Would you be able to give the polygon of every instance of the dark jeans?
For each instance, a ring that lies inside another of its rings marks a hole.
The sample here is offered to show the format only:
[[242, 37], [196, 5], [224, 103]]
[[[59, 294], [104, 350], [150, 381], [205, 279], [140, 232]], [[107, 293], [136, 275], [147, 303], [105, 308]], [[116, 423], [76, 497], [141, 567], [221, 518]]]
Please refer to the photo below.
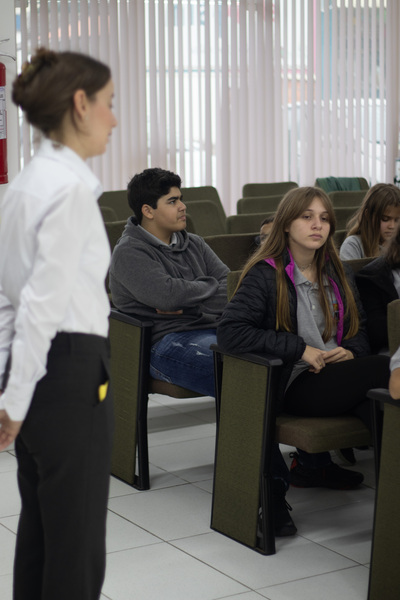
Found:
[[[301, 373], [291, 384], [285, 394], [285, 411], [293, 415], [318, 417], [335, 416], [346, 414], [352, 414], [360, 418], [371, 430], [371, 413], [370, 400], [365, 396], [371, 388], [387, 388], [390, 374], [389, 365], [390, 357], [382, 355], [374, 355], [327, 365], [318, 375], [307, 370]], [[299, 450], [301, 462], [310, 468], [324, 466], [330, 462], [329, 452], [311, 455]]]
[[111, 392], [103, 401], [99, 401], [99, 388], [109, 377], [107, 340], [98, 336], [60, 333], [54, 339], [48, 355], [47, 374], [37, 384], [30, 408], [15, 444], [18, 463], [18, 481], [22, 504], [17, 536], [14, 570], [14, 600], [97, 600], [100, 596], [105, 570], [105, 530], [109, 483], [113, 417]]

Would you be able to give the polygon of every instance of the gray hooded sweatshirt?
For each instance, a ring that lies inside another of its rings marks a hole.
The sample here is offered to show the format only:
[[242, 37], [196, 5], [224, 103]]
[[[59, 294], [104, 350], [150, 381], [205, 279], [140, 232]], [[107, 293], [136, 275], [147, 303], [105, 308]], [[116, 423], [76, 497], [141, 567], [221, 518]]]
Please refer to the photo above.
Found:
[[[123, 312], [149, 318], [154, 322], [152, 344], [170, 332], [217, 328], [216, 327], [227, 301], [226, 277], [229, 270], [200, 236], [184, 231], [176, 233], [177, 243], [170, 246], [166, 245], [139, 226], [135, 217], [129, 217], [123, 234], [114, 248], [111, 262], [109, 282], [114, 306]], [[183, 314], [158, 314], [157, 309], [161, 311], [175, 311], [182, 310]]]

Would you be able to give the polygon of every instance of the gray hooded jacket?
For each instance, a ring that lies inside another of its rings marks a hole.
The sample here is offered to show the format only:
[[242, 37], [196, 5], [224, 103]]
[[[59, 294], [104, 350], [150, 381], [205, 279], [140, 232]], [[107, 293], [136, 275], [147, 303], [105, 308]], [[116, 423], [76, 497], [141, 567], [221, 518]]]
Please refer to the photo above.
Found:
[[[216, 328], [227, 300], [226, 280], [229, 270], [221, 261], [201, 237], [182, 231], [176, 233], [177, 243], [171, 246], [167, 246], [139, 226], [135, 217], [130, 217], [123, 233], [113, 251], [109, 278], [113, 304], [123, 312], [149, 318], [154, 322], [152, 344], [170, 332]], [[183, 314], [160, 314], [156, 310], [170, 312], [183, 310]]]

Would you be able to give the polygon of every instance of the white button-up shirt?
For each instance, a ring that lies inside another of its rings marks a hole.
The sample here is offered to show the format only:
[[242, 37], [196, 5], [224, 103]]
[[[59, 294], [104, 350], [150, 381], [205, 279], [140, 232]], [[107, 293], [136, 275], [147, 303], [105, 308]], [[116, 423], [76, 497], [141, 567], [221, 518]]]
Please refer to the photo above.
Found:
[[51, 342], [58, 331], [96, 334], [106, 337], [108, 333], [108, 318], [110, 307], [104, 284], [110, 260], [110, 248], [97, 200], [102, 190], [99, 181], [81, 158], [69, 148], [44, 139], [35, 157], [10, 185], [0, 207], [0, 390], [6, 365], [11, 350], [12, 365], [7, 386], [0, 398], [0, 408], [5, 409], [12, 420], [23, 420], [27, 412], [37, 383], [46, 373], [47, 356]]

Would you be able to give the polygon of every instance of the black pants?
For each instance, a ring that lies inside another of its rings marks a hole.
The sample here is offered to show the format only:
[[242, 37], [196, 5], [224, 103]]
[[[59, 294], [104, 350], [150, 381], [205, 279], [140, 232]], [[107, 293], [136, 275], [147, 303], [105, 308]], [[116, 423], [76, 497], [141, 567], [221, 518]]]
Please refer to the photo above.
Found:
[[111, 392], [103, 401], [99, 401], [99, 386], [109, 379], [108, 343], [105, 338], [93, 335], [60, 333], [54, 339], [48, 355], [47, 374], [37, 385], [31, 405], [15, 445], [18, 462], [18, 481], [22, 504], [18, 529], [14, 570], [14, 600], [97, 600], [100, 596], [105, 570], [105, 529], [109, 484], [113, 418]]
[[[318, 374], [304, 371], [294, 380], [285, 393], [285, 411], [291, 414], [301, 416], [322, 417], [352, 414], [362, 419], [371, 431], [372, 426], [371, 419], [371, 402], [366, 395], [371, 388], [387, 388], [390, 374], [389, 365], [390, 357], [381, 355], [374, 355], [341, 362], [326, 366]], [[301, 452], [301, 460], [309, 466], [321, 466], [330, 461], [328, 453], [307, 456], [307, 453]]]

